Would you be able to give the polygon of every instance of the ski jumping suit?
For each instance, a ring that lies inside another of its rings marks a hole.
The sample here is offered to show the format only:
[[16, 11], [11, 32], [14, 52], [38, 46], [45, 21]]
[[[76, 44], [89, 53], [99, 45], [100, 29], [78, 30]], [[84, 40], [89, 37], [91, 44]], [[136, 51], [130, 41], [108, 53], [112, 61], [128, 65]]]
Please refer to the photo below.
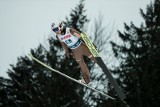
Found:
[[60, 41], [60, 42], [64, 42], [72, 51], [75, 59], [79, 65], [82, 71], [82, 75], [86, 83], [89, 83], [90, 82], [90, 78], [89, 71], [84, 61], [83, 56], [84, 55], [94, 60], [95, 62], [95, 59], [92, 55], [88, 48], [81, 40], [81, 39], [76, 36], [75, 37], [72, 33], [71, 35], [70, 28], [66, 28], [66, 33], [65, 31], [64, 35], [59, 35], [57, 36]]

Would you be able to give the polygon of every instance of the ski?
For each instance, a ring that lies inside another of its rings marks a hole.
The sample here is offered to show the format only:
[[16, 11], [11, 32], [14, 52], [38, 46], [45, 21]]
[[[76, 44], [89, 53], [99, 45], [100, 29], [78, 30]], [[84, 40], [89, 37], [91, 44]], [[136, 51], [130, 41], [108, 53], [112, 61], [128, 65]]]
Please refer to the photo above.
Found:
[[105, 73], [108, 78], [110, 83], [111, 83], [115, 90], [118, 95], [122, 101], [126, 98], [126, 97], [123, 92], [120, 88], [116, 81], [114, 79], [109, 70], [102, 59], [99, 55], [98, 51], [97, 50], [92, 43], [88, 36], [85, 32], [82, 32], [81, 35], [81, 37], [89, 49], [92, 54], [96, 59], [98, 64], [102, 69], [104, 73]]
[[116, 99], [102, 92], [101, 91], [89, 86], [90, 85], [84, 84], [73, 78], [67, 75], [62, 73], [59, 71], [54, 69], [46, 64], [42, 62], [36, 58], [31, 54], [29, 54], [29, 57], [33, 60], [42, 65], [50, 70], [63, 76], [64, 77], [69, 79], [75, 82], [88, 88], [91, 89], [91, 90], [99, 93], [107, 98], [109, 98], [113, 100], [114, 100]]

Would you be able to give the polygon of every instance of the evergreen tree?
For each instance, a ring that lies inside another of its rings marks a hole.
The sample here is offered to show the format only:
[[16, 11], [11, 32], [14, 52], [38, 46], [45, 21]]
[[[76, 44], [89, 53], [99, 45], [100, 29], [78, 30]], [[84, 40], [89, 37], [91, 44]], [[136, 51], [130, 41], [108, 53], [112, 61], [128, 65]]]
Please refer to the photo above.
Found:
[[[0, 100], [2, 101], [2, 106], [9, 106], [11, 105], [17, 107], [22, 107], [20, 106], [27, 107], [58, 107], [62, 106], [67, 107], [84, 106], [86, 105], [83, 99], [84, 92], [83, 91], [77, 84], [65, 78], [60, 75], [50, 71], [36, 62], [30, 59], [26, 56], [22, 57], [19, 57], [17, 62], [16, 65], [11, 65], [12, 69], [8, 71], [8, 74], [10, 78], [6, 80], [11, 82], [9, 83], [11, 84], [6, 84], [6, 86], [1, 85], [4, 87], [0, 89], [0, 93], [3, 93], [6, 89], [11, 91], [9, 91], [2, 96], [0, 96]], [[40, 44], [37, 49], [32, 49], [31, 51], [32, 55], [41, 61], [47, 64], [53, 68], [58, 70], [76, 79], [80, 79], [80, 68], [79, 68], [77, 63], [76, 62], [73, 58], [69, 59], [65, 56], [64, 52], [58, 40], [54, 39], [54, 37], [50, 37], [48, 40], [49, 44], [49, 49], [47, 49], [43, 46]], [[71, 18], [72, 20], [70, 24], [70, 26], [76, 27], [78, 30], [82, 29], [83, 25], [86, 20], [86, 16], [81, 17], [85, 11], [83, 11], [84, 7], [83, 0], [82, 0], [78, 6], [73, 10], [76, 14], [75, 16], [71, 14]], [[4, 84], [6, 82], [0, 81]], [[3, 97], [5, 98], [7, 99], [3, 99]]]
[[[153, 4], [151, 1], [150, 5], [147, 5], [146, 12], [145, 14], [141, 8], [140, 12], [145, 22], [138, 28], [132, 22], [130, 26], [126, 24], [124, 24], [125, 28], [124, 34], [119, 31], [118, 30], [119, 36], [123, 41], [122, 45], [111, 42], [112, 46], [115, 56], [121, 60], [120, 66], [115, 68], [116, 69], [112, 71], [118, 76], [117, 80], [119, 84], [123, 90], [126, 95], [126, 101], [130, 107], [159, 107], [160, 95], [160, 82], [159, 84], [160, 78], [160, 46], [160, 0], [155, 0]], [[102, 106], [110, 105], [110, 107], [117, 107], [117, 105], [120, 107], [124, 107], [123, 103], [118, 101], [114, 102], [115, 101], [109, 102], [103, 102]], [[114, 93], [110, 91], [110, 93], [112, 93], [113, 94]]]
[[89, 22], [89, 20], [85, 14], [86, 10], [84, 8], [84, 1], [86, 0], [80, 0], [79, 4], [74, 8], [76, 9], [72, 9], [71, 14], [70, 12], [70, 17], [66, 17], [66, 20], [64, 24], [69, 27], [73, 28], [81, 32], [82, 30], [83, 32], [84, 24], [88, 22]]
[[9, 92], [10, 94], [12, 90], [10, 89], [11, 83], [11, 81], [2, 77], [0, 77], [0, 106], [8, 106], [9, 107], [13, 105], [16, 105], [14, 101], [13, 96], [8, 96]]

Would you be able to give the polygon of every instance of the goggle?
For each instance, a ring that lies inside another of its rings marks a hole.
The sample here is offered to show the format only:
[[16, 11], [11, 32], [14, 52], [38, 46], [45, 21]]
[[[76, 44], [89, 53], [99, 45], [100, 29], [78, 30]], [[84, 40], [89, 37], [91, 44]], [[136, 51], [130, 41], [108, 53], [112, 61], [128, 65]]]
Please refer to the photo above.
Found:
[[59, 31], [59, 27], [57, 27], [51, 30], [55, 31], [53, 32], [55, 32]]

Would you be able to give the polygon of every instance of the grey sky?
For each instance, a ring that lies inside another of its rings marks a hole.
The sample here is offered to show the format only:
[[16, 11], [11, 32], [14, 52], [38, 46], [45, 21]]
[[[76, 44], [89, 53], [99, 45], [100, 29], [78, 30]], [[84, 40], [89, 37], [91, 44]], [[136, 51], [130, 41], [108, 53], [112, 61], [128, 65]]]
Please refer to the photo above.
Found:
[[[48, 37], [49, 34], [52, 33], [50, 27], [51, 23], [55, 20], [59, 19], [64, 20], [66, 16], [69, 16], [70, 11], [76, 6], [79, 2], [79, 0], [0, 0], [0, 52], [1, 50], [0, 57], [0, 76], [6, 76], [6, 72], [9, 67], [10, 69], [9, 64], [15, 64], [17, 61], [17, 57], [25, 55], [29, 53], [31, 48], [35, 48], [37, 47], [39, 43], [43, 43]], [[139, 13], [139, 9], [142, 8], [142, 9], [146, 9], [146, 5], [150, 3], [150, 1], [154, 1], [152, 0], [86, 0], [85, 3], [85, 8], [87, 9], [87, 13], [88, 17], [92, 21], [96, 18], [98, 17], [100, 11], [104, 18], [104, 22], [106, 25], [111, 22], [115, 22], [118, 28], [119, 29], [123, 30], [123, 23], [125, 22], [129, 24], [132, 20], [133, 21], [135, 25], [139, 25], [142, 21], [142, 19]]]

